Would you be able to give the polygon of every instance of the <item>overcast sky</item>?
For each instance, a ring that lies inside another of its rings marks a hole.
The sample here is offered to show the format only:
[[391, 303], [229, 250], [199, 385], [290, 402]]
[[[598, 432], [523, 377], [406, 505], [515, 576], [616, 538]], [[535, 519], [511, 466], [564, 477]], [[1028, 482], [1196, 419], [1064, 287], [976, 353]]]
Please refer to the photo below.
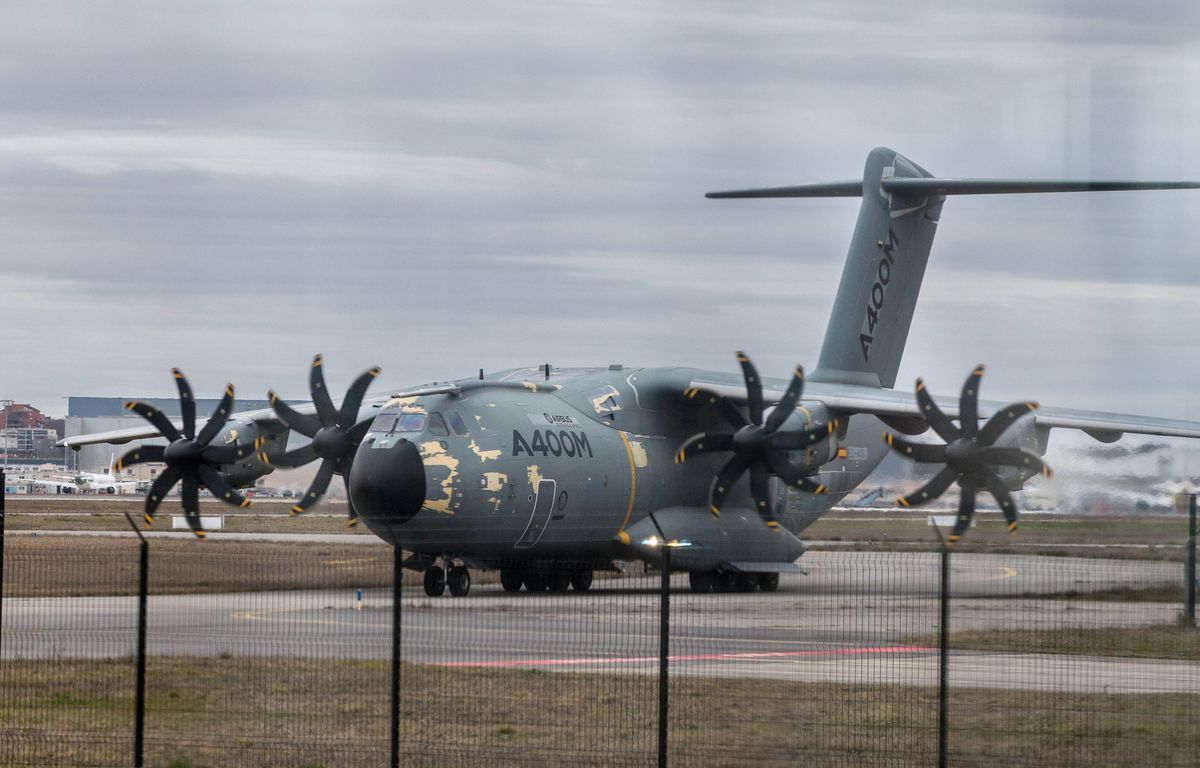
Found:
[[[740, 3], [289, 2], [29, 4], [6, 7], [0, 45], [0, 395], [62, 415], [67, 395], [169, 395], [171, 366], [183, 367], [201, 397], [216, 397], [226, 379], [253, 398], [270, 388], [303, 398], [309, 358], [322, 351], [334, 389], [375, 363], [390, 388], [518, 365], [675, 364], [735, 371], [734, 349], [745, 348], [768, 376], [815, 364], [858, 205], [852, 200], [710, 201], [705, 190], [855, 178], [872, 146], [891, 146], [939, 175], [1200, 179], [1200, 4], [1085, 1]], [[975, 362], [989, 364], [983, 396], [1199, 420], [1200, 192], [953, 198], [947, 201], [899, 379], [904, 387], [923, 374], [936, 392], [955, 392]]]

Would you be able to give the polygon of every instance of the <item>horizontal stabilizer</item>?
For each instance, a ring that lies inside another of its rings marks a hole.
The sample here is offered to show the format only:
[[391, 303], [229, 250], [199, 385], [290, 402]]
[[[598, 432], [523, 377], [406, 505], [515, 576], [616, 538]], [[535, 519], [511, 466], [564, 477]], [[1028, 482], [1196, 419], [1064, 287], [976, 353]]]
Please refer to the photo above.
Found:
[[[1065, 180], [993, 179], [960, 179], [894, 177], [882, 179], [879, 183], [884, 192], [909, 196], [983, 195], [990, 194], [1162, 190], [1183, 189], [1200, 189], [1200, 182], [1188, 181]], [[862, 183], [858, 181], [841, 181], [793, 186], [711, 192], [705, 197], [716, 199], [752, 198], [858, 197], [862, 196]]]

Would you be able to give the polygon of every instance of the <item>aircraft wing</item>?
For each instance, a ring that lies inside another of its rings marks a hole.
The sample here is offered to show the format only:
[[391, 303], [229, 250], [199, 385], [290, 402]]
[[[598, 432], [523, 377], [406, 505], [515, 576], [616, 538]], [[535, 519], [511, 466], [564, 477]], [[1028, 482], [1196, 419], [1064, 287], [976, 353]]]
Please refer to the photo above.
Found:
[[[1042, 428], [1063, 428], [1078, 429], [1103, 442], [1113, 442], [1126, 433], [1173, 437], [1200, 438], [1200, 422], [1042, 406], [1034, 414], [1035, 424]], [[921, 414], [913, 393], [853, 385], [808, 382], [802, 399], [822, 403], [832, 410], [850, 414], [861, 413], [883, 416], [919, 418]], [[693, 380], [691, 387], [721, 395], [736, 402], [746, 403], [746, 392], [744, 386]], [[941, 410], [953, 419], [958, 417], [958, 395], [950, 396], [934, 396]], [[979, 418], [984, 420], [1009, 403], [981, 400], [979, 404]], [[764, 400], [775, 403], [783, 397], [785, 389], [781, 387], [772, 388], [764, 381]]]
[[[138, 426], [119, 430], [78, 435], [61, 439], [54, 445], [61, 447], [77, 448], [87, 445], [106, 443], [113, 444], [121, 444], [136, 440], [150, 439], [160, 437], [159, 433], [150, 423], [143, 423]], [[261, 423], [272, 421], [282, 424], [277, 414], [269, 408], [250, 411], [236, 412], [229, 417], [230, 422], [245, 422], [250, 421]], [[364, 398], [362, 408], [378, 408], [393, 397], [405, 396], [406, 392], [398, 395], [375, 396]], [[309, 401], [296, 404], [288, 403], [300, 414], [316, 415], [316, 406]], [[177, 429], [182, 429], [181, 422], [173, 421]], [[335, 406], [340, 406], [341, 400], [334, 400]], [[198, 420], [198, 429], [203, 420]]]

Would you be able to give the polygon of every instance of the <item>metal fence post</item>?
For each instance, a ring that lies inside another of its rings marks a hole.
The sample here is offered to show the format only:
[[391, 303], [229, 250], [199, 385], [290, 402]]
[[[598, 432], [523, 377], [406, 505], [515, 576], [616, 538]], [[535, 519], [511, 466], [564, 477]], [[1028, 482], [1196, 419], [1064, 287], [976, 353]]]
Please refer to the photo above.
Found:
[[1197, 494], [1189, 494], [1188, 508], [1189, 512], [1189, 530], [1187, 543], [1185, 567], [1185, 613], [1189, 627], [1196, 627], [1196, 550], [1197, 528]]
[[142, 768], [144, 752], [144, 723], [145, 701], [146, 655], [148, 582], [148, 543], [129, 513], [125, 513], [125, 517], [140, 540], [139, 591], [135, 709], [135, 768]]
[[[0, 652], [2, 652], [2, 628], [4, 580], [4, 540], [5, 518], [5, 492], [6, 482], [4, 469], [0, 468]], [[0, 658], [2, 658], [2, 653], [0, 653]]]
[[938, 756], [938, 768], [947, 768], [948, 731], [948, 659], [949, 619], [950, 549], [943, 543], [941, 550], [940, 597], [939, 651]]
[[399, 545], [393, 545], [393, 586], [391, 673], [391, 696], [390, 729], [391, 742], [390, 765], [394, 768], [399, 767], [399, 718], [401, 629], [402, 607], [401, 595], [402, 587], [402, 551]]
[[659, 688], [658, 717], [658, 767], [663, 768], [667, 765], [668, 722], [669, 662], [670, 600], [671, 547], [664, 541], [661, 547], [662, 556], [661, 573], [660, 606]]

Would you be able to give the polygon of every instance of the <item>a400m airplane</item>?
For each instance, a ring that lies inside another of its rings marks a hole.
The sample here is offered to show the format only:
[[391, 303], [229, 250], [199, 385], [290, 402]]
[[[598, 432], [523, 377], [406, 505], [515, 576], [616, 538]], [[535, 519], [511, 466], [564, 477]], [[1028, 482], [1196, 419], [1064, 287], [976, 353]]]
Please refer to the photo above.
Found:
[[[163, 436], [168, 446], [143, 445], [128, 452], [117, 466], [149, 461], [167, 464], [146, 498], [147, 523], [176, 482], [186, 516], [200, 536], [198, 490], [202, 485], [231, 504], [249, 504], [236, 490], [273, 470], [323, 460], [314, 482], [294, 511], [303, 512], [323, 494], [335, 473], [346, 482], [351, 511], [379, 537], [410, 552], [404, 566], [423, 573], [428, 594], [468, 594], [471, 568], [499, 569], [504, 590], [587, 590], [594, 572], [634, 558], [658, 563], [664, 545], [672, 546], [671, 567], [688, 572], [694, 591], [773, 589], [806, 549], [796, 535], [862, 482], [890, 448], [917, 460], [945, 465], [932, 480], [897, 503], [912, 506], [932, 500], [957, 482], [962, 492], [952, 543], [969, 525], [980, 489], [991, 493], [1015, 531], [1017, 510], [1009, 492], [1050, 469], [1042, 462], [1051, 428], [1075, 428], [1108, 443], [1127, 433], [1200, 438], [1200, 423], [978, 401], [982, 365], [968, 376], [957, 407], [938, 407], [919, 379], [914, 395], [893, 388], [943, 204], [947, 195], [1200, 188], [1196, 182], [939, 179], [891, 149], [877, 148], [868, 155], [862, 180], [714, 193], [709, 198], [861, 196], [860, 212], [817, 365], [806, 379], [800, 367], [789, 379], [761, 379], [746, 354], [737, 353], [743, 376], [685, 368], [520, 368], [364, 398], [378, 368], [361, 374], [338, 406], [327, 393], [319, 354], [310, 369], [311, 403], [292, 406], [270, 393], [273, 409], [233, 414], [233, 387], [198, 434], [191, 388], [176, 370], [183, 420], [177, 427], [150, 403], [127, 403], [151, 423], [145, 428], [71, 437], [59, 443], [70, 446]], [[285, 452], [290, 429], [313, 439], [301, 448]], [[930, 427], [946, 444], [909, 441]]]

